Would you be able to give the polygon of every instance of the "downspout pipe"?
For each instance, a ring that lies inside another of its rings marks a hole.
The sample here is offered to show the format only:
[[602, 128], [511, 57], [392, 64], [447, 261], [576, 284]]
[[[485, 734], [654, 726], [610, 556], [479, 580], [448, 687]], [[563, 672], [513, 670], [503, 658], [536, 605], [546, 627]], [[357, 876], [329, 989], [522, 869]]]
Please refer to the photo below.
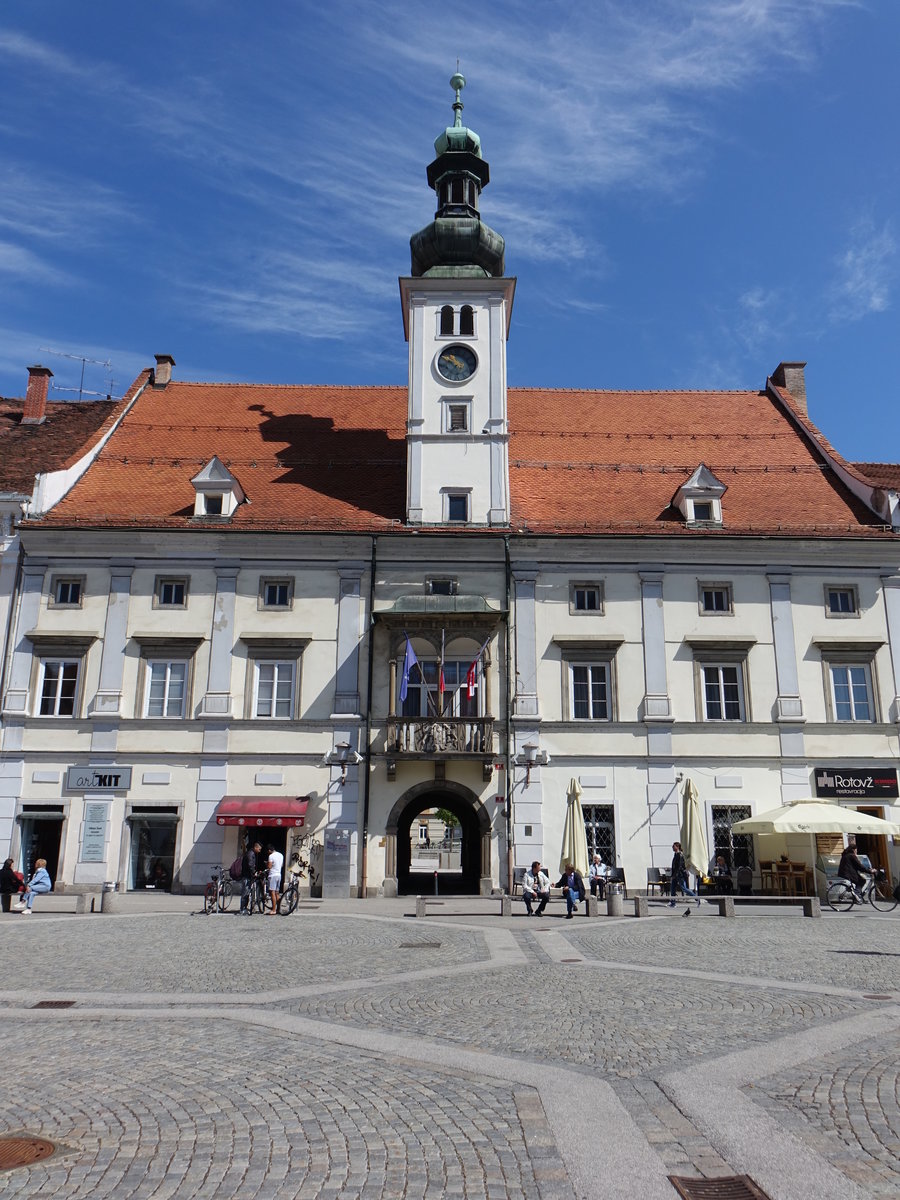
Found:
[[368, 834], [371, 782], [371, 756], [372, 695], [374, 664], [374, 609], [377, 551], [377, 537], [372, 535], [371, 543], [370, 582], [367, 618], [367, 645], [368, 651], [365, 726], [364, 738], [365, 742], [364, 764], [365, 776], [363, 794], [361, 865], [361, 879], [357, 898], [367, 899]]
[[507, 856], [507, 894], [512, 896], [514, 875], [513, 823], [512, 804], [513, 793], [511, 769], [512, 765], [511, 742], [512, 731], [511, 722], [512, 705], [511, 700], [511, 608], [511, 567], [510, 538], [508, 534], [504, 536], [505, 568], [505, 608], [506, 612], [505, 633], [505, 661], [506, 683], [504, 691], [506, 743], [505, 752], [506, 796], [505, 808]]

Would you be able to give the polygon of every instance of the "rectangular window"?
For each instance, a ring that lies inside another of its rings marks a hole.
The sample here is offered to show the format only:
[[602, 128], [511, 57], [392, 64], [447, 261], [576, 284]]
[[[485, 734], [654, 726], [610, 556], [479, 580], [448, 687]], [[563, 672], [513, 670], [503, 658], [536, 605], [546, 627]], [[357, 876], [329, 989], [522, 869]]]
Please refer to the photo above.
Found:
[[727, 585], [710, 585], [702, 584], [700, 588], [700, 611], [704, 614], [713, 614], [730, 613], [732, 609], [731, 588]]
[[291, 579], [263, 579], [261, 582], [260, 593], [261, 608], [270, 608], [289, 609], [291, 606], [293, 589]]
[[74, 716], [77, 695], [80, 659], [43, 659], [41, 666], [39, 716]]
[[[444, 687], [442, 707], [438, 684], [439, 678], [439, 660], [419, 660], [421, 672], [413, 667], [408, 683], [406, 701], [397, 700], [403, 717], [437, 717], [441, 712], [444, 716], [479, 717], [479, 696], [481, 675], [480, 668], [471, 699], [468, 694], [467, 676], [471, 661], [444, 661]], [[401, 682], [402, 669], [398, 674], [398, 690]]]
[[692, 504], [693, 521], [711, 521], [713, 518], [713, 507], [711, 501], [704, 501], [694, 500]]
[[571, 717], [576, 720], [610, 721], [610, 668], [608, 662], [570, 663], [571, 681]]
[[613, 805], [593, 805], [585, 804], [583, 809], [588, 850], [588, 860], [592, 861], [594, 853], [599, 853], [606, 866], [614, 866], [616, 862], [615, 815]]
[[452, 404], [447, 406], [448, 416], [448, 431], [455, 432], [466, 432], [468, 429], [468, 406], [464, 404]]
[[289, 660], [281, 661], [257, 660], [255, 664], [255, 690], [253, 717], [265, 719], [289, 719], [293, 718], [295, 663]]
[[223, 512], [223, 495], [220, 493], [207, 493], [204, 498], [205, 502], [205, 514], [209, 516], [220, 516]]
[[826, 615], [833, 617], [856, 616], [858, 612], [856, 590], [852, 587], [827, 587], [826, 592]]
[[155, 596], [156, 606], [165, 607], [182, 608], [186, 607], [187, 588], [187, 579], [181, 578], [159, 577], [156, 581]]
[[603, 610], [603, 598], [601, 585], [594, 583], [579, 583], [570, 584], [570, 612], [575, 613], [585, 612], [601, 614]]
[[178, 719], [184, 718], [189, 664], [187, 660], [160, 660], [148, 660], [146, 671], [146, 687], [144, 713], [146, 717]]
[[52, 581], [50, 602], [52, 607], [81, 607], [84, 581], [82, 577], [57, 577]]
[[868, 722], [874, 720], [874, 712], [870, 668], [868, 664], [830, 664], [831, 696], [834, 720], [841, 722]]
[[703, 716], [706, 721], [742, 721], [744, 717], [744, 710], [741, 666], [728, 664], [704, 664], [701, 669], [702, 678]]
[[446, 505], [447, 521], [451, 522], [464, 523], [468, 521], [468, 504], [469, 498], [467, 493], [448, 493], [446, 496]]
[[741, 835], [732, 833], [732, 825], [738, 821], [751, 816], [750, 806], [741, 805], [711, 805], [713, 829], [713, 849], [712, 860], [722, 856], [728, 869], [732, 872], [743, 866], [754, 870], [755, 862], [752, 835], [745, 834]]
[[456, 579], [447, 577], [434, 577], [426, 579], [426, 593], [432, 595], [452, 596], [457, 594], [458, 584]]

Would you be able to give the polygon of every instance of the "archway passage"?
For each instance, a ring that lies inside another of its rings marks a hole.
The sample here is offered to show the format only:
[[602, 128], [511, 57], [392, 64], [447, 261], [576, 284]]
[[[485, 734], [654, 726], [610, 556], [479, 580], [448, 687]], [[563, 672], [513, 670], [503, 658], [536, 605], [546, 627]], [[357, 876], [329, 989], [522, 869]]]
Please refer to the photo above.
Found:
[[432, 895], [435, 887], [435, 871], [413, 870], [411, 851], [411, 831], [413, 823], [424, 810], [445, 808], [457, 818], [461, 833], [458, 871], [438, 871], [438, 895], [479, 895], [481, 885], [485, 835], [490, 838], [489, 828], [483, 828], [485, 817], [466, 799], [449, 791], [437, 788], [418, 794], [406, 804], [397, 819], [396, 845], [397, 849], [397, 888], [400, 895]]

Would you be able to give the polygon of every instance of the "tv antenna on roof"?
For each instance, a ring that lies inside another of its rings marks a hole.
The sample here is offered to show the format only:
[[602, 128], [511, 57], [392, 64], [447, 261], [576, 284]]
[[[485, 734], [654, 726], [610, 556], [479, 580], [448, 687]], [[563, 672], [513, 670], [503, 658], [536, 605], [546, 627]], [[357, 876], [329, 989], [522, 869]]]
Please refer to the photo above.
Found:
[[[84, 384], [85, 364], [99, 365], [110, 371], [112, 367], [111, 360], [97, 360], [81, 355], [77, 355], [54, 350], [46, 347], [39, 347], [40, 351], [82, 363], [79, 389], [66, 388], [53, 385], [55, 391], [78, 391], [79, 402], [85, 393]], [[88, 391], [87, 394], [97, 396], [103, 396], [103, 393]]]

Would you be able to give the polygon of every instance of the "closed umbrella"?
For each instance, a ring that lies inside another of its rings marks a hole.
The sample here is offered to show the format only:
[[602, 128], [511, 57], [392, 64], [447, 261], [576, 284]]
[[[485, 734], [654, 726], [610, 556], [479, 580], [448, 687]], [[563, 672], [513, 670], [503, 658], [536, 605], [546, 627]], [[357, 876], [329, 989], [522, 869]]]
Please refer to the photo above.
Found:
[[704, 875], [708, 868], [709, 859], [697, 788], [689, 778], [685, 782], [683, 796], [684, 800], [681, 829], [681, 844], [687, 867], [698, 876]]
[[588, 873], [588, 854], [584, 818], [581, 802], [582, 789], [577, 779], [573, 777], [570, 781], [567, 796], [567, 809], [563, 837], [560, 871], [564, 870], [566, 864], [571, 863], [585, 878]]
[[798, 800], [732, 824], [732, 833], [780, 834], [785, 833], [852, 833], [894, 835], [900, 834], [900, 824], [888, 821], [838, 805], [811, 798]]

